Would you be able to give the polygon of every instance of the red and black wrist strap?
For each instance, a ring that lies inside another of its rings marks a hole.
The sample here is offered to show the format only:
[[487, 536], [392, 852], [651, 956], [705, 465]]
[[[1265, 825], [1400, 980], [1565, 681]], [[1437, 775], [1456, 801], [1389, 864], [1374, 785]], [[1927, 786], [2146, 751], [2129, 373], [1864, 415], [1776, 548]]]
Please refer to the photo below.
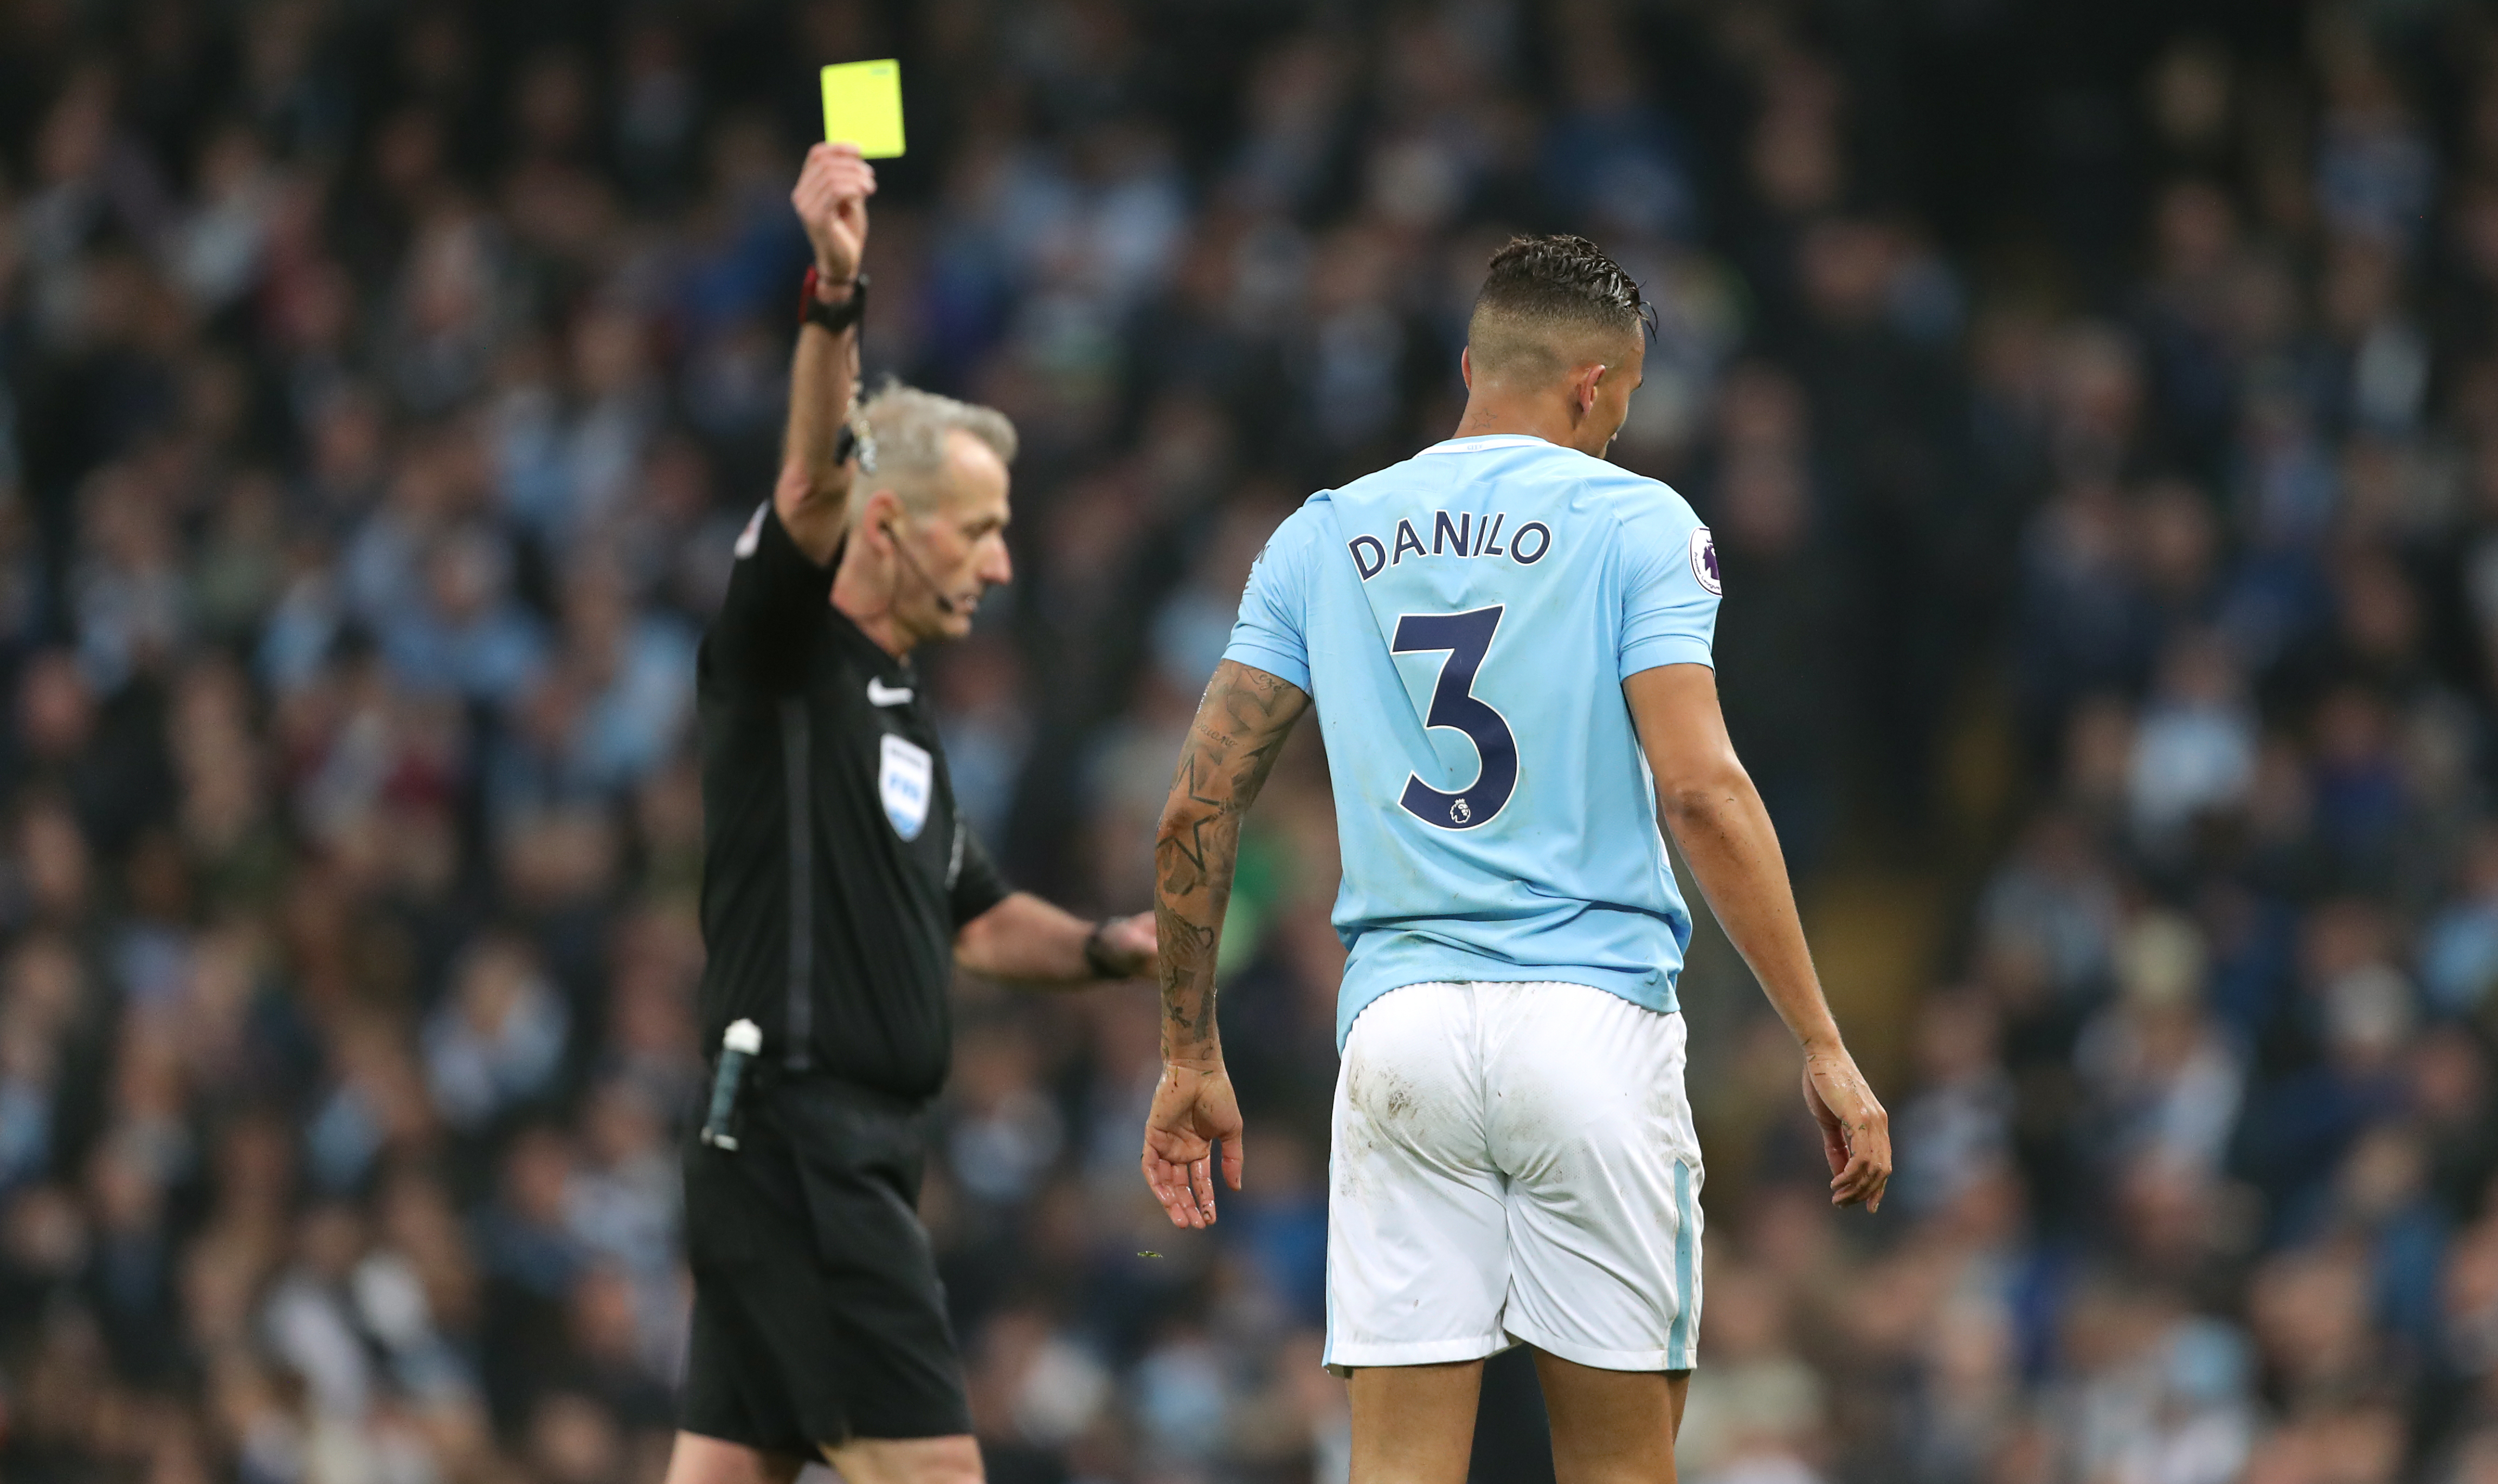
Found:
[[870, 281], [867, 273], [861, 272], [852, 280], [850, 297], [839, 305], [825, 303], [818, 294], [819, 276], [817, 268], [812, 265], [807, 269], [802, 286], [799, 317], [801, 324], [816, 324], [835, 335], [860, 325], [866, 311]]

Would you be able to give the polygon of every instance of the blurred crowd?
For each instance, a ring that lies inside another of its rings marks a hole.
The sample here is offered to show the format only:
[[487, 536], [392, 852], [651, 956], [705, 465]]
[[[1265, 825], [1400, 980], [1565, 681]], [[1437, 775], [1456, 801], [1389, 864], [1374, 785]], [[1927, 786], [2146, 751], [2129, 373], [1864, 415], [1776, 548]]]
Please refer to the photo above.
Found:
[[[1660, 325], [1618, 459], [1674, 482], [1715, 526], [1727, 579], [1717, 655], [1727, 713], [1805, 882], [1891, 871], [1943, 882], [1935, 987], [1887, 1011], [1901, 1177], [1879, 1217], [1830, 1214], [1779, 1030], [1733, 977], [1689, 984], [1712, 1187], [1703, 1352], [1681, 1455], [1694, 1484], [2494, 1484], [2498, 1449], [2498, 19], [2461, 0], [2334, 8], [1692, 0], [1041, 0], [591, 5], [20, 0], [0, 10], [0, 1468], [11, 1483], [580, 1484], [658, 1476], [687, 1328], [675, 1150], [701, 1067], [689, 1022], [701, 822], [688, 730], [692, 655], [739, 526], [770, 483], [803, 242], [786, 205], [822, 60], [903, 57], [913, 152], [880, 168], [867, 363], [1016, 418], [1016, 583], [928, 670], [963, 805], [1020, 884], [1096, 911], [1141, 907], [1169, 763], [1265, 533], [1303, 495], [1446, 436], [1466, 310], [1488, 251], [1514, 228], [1585, 230], [1644, 282]], [[1202, 1238], [1163, 1225], [1135, 1169], [1158, 1010], [1138, 986], [1049, 998], [969, 982], [927, 1195], [992, 1475], [1007, 1484], [1341, 1479], [1344, 1392], [1320, 1369], [1336, 869], [1323, 756], [1302, 737], [1251, 817], [1225, 951], [1225, 1040], [1250, 1116], [1249, 1187]], [[1487, 1434], [1532, 1432], [1532, 1402], [1503, 1391]]]

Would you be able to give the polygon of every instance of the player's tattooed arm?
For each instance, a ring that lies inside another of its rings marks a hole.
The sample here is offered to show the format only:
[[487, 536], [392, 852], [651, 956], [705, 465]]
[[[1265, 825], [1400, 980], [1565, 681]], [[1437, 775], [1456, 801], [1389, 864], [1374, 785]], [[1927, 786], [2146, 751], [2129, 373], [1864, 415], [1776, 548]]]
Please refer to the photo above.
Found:
[[1236, 861], [1241, 818], [1261, 791], [1294, 724], [1310, 704], [1306, 692], [1269, 674], [1227, 660], [1218, 665], [1184, 747], [1157, 839], [1156, 913], [1163, 1003], [1164, 1068], [1148, 1113], [1140, 1166], [1150, 1187], [1175, 1225], [1199, 1229], [1216, 1220], [1214, 1175], [1217, 1148], [1223, 1181], [1235, 1190], [1242, 1186], [1242, 1118], [1221, 1058], [1215, 1012], [1217, 952]]
[[1218, 665], [1187, 738], [1161, 823], [1156, 849], [1156, 907], [1164, 1017], [1164, 1052], [1167, 1059], [1218, 1058], [1215, 1015], [1215, 960], [1235, 868], [1242, 816], [1258, 797], [1294, 725], [1310, 705], [1307, 693], [1281, 679], [1227, 659]]

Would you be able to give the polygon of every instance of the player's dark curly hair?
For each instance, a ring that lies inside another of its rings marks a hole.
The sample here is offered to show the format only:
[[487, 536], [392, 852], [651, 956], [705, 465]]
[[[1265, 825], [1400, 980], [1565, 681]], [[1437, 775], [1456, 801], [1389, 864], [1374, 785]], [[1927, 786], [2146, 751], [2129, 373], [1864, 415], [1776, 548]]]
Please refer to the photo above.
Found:
[[1560, 342], [1576, 336], [1626, 332], [1653, 327], [1652, 313], [1636, 281], [1594, 242], [1577, 235], [1515, 236], [1492, 255], [1469, 323], [1469, 347], [1476, 364], [1499, 370], [1519, 369], [1533, 374], [1558, 364], [1564, 357]]
[[1639, 286], [1610, 256], [1589, 239], [1573, 234], [1515, 236], [1492, 255], [1477, 304], [1491, 304], [1527, 318], [1575, 319], [1626, 329], [1643, 321], [1646, 307]]

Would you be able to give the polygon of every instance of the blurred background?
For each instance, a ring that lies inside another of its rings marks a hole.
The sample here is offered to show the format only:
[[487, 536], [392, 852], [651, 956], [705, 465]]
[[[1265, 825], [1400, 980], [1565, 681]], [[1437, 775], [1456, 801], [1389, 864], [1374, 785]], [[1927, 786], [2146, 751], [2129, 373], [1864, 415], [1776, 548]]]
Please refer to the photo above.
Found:
[[[687, 1328], [675, 1152], [693, 1084], [699, 804], [688, 729], [692, 649], [775, 459], [802, 238], [785, 205], [825, 60], [903, 57], [912, 144], [875, 203], [868, 365], [1005, 408], [1020, 425], [1014, 584], [929, 671], [963, 803], [1018, 882], [1090, 911], [1147, 904], [1151, 831], [1179, 738], [1265, 533], [1302, 496], [1447, 435], [1465, 312], [1487, 253], [1513, 228], [1588, 232], [1643, 280], [1662, 323], [1617, 459], [1673, 482], [1716, 528], [1728, 586], [1716, 651], [1731, 724], [1778, 818], [1833, 998], [1896, 1114], [1900, 1178], [1879, 1216], [1830, 1214], [1786, 1037], [1705, 921], [1683, 987], [1710, 1172], [1706, 1331], [1681, 1454], [1693, 1484], [2490, 1484], [2498, 1479], [2498, 12], [2478, 3], [1988, 0], [5, 0], [0, 14], [0, 1474], [14, 1483], [580, 1484], [658, 1477]], [[928, 1195], [992, 1475], [1006, 1484], [1334, 1480], [1345, 1468], [1343, 1389], [1319, 1370], [1336, 867], [1323, 756], [1307, 727], [1251, 819], [1225, 954], [1227, 1046], [1250, 1114], [1249, 1188], [1202, 1237], [1164, 1224], [1135, 1171], [1158, 1013], [1143, 986], [1046, 998], [970, 982]], [[1536, 1399], [1506, 1365], [1488, 1399], [1481, 1477], [1536, 1475]]]

